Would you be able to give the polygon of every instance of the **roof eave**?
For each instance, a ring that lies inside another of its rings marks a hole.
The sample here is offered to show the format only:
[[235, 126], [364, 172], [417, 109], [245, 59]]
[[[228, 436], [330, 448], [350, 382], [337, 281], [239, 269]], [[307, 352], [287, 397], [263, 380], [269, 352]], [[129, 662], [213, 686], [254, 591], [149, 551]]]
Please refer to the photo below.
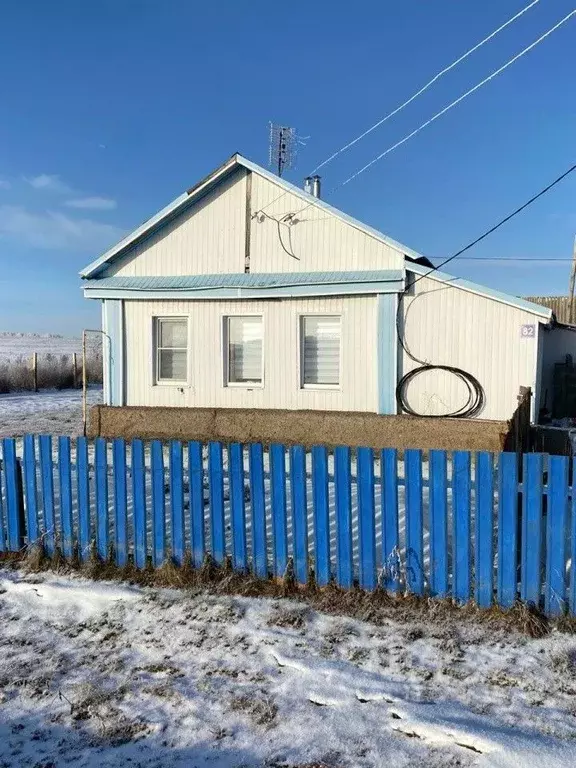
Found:
[[489, 298], [525, 311], [551, 322], [553, 313], [550, 309], [518, 297], [507, 294], [476, 283], [442, 272], [435, 270], [430, 270], [415, 263], [411, 262], [406, 265], [407, 270], [424, 277], [428, 276], [432, 279], [445, 283], [450, 283], [459, 288], [484, 297]]

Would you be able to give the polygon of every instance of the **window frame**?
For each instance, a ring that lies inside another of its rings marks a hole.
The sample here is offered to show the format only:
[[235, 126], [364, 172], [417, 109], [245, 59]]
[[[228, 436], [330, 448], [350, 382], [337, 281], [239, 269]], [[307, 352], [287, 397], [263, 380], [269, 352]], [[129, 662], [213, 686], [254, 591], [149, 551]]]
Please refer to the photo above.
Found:
[[[226, 388], [239, 389], [263, 389], [265, 385], [265, 321], [263, 313], [253, 312], [248, 313], [224, 313], [222, 316], [222, 351], [223, 373], [223, 386]], [[235, 318], [257, 318], [261, 319], [262, 333], [261, 358], [261, 378], [260, 382], [238, 382], [230, 381], [229, 343], [230, 339], [229, 320]]]
[[[343, 325], [343, 312], [305, 312], [298, 314], [298, 339], [299, 351], [298, 355], [299, 369], [299, 389], [303, 390], [338, 391], [342, 390], [343, 356], [342, 331]], [[339, 351], [338, 384], [304, 383], [305, 368], [304, 362], [305, 348], [305, 341], [304, 324], [306, 318], [338, 318], [340, 324]]]
[[[168, 387], [173, 386], [179, 388], [186, 386], [190, 386], [190, 316], [187, 314], [171, 314], [167, 315], [152, 315], [152, 338], [153, 342], [152, 357], [153, 382], [154, 386]], [[169, 349], [180, 350], [185, 349], [186, 355], [186, 379], [168, 379], [160, 378], [160, 353], [161, 349]], [[162, 321], [169, 321], [172, 320], [186, 321], [186, 332], [187, 340], [186, 347], [170, 348], [167, 347], [163, 348], [159, 346], [160, 334], [160, 325]]]

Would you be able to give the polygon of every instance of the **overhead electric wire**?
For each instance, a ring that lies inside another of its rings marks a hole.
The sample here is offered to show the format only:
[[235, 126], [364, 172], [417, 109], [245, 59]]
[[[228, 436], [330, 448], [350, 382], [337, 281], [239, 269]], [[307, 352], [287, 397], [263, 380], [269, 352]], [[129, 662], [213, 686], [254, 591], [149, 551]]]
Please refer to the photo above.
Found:
[[544, 264], [552, 262], [573, 262], [572, 258], [565, 257], [557, 258], [535, 257], [458, 257], [461, 261], [482, 262], [489, 262], [504, 263], [508, 262], [512, 263], [521, 262], [531, 262]]
[[449, 257], [433, 268], [427, 273], [419, 277], [415, 282], [417, 282], [425, 277], [440, 269], [450, 262], [456, 259], [476, 245], [524, 210], [549, 191], [576, 170], [576, 164], [574, 164], [540, 191], [523, 204], [467, 245]]
[[399, 342], [406, 355], [419, 366], [410, 371], [401, 378], [396, 388], [396, 398], [399, 408], [410, 415], [431, 418], [439, 418], [439, 415], [418, 413], [408, 402], [407, 393], [408, 385], [420, 374], [435, 370], [445, 371], [456, 376], [463, 382], [467, 389], [467, 401], [461, 408], [440, 417], [470, 418], [479, 414], [484, 406], [485, 400], [485, 393], [481, 384], [475, 376], [468, 372], [455, 366], [433, 364], [418, 357], [412, 353], [404, 337], [403, 319], [407, 317], [403, 311], [404, 299], [407, 292], [413, 288], [416, 283], [426, 278], [452, 261], [458, 258], [497, 230], [528, 207], [576, 170], [576, 164], [574, 164], [554, 180], [524, 203], [472, 241], [452, 255], [411, 282], [399, 296], [396, 318], [396, 331]]
[[426, 91], [443, 76], [449, 72], [511, 24], [523, 15], [530, 9], [540, 1], [534, 0], [532, 2], [483, 39], [446, 67], [433, 76], [427, 83], [401, 104], [352, 140], [339, 149], [323, 161], [312, 171], [310, 175], [315, 173], [334, 159], [346, 151], [402, 110], [414, 101]]
[[[338, 156], [347, 150], [414, 101], [443, 76], [450, 71], [515, 21], [522, 16], [535, 5], [540, 1], [534, 0], [482, 40], [467, 51], [449, 65], [436, 74], [421, 88], [401, 104], [358, 136], [332, 154], [313, 169], [309, 175], [311, 176]], [[288, 193], [285, 191], [264, 206], [261, 210], [265, 210]]]
[[[381, 153], [367, 164], [354, 173], [344, 181], [337, 184], [329, 190], [328, 196], [349, 183], [371, 167], [380, 160], [413, 137], [451, 109], [485, 85], [542, 42], [572, 17], [576, 15], [575, 9], [544, 33], [536, 40], [496, 70], [422, 124], [417, 128]], [[315, 204], [314, 198], [300, 209], [294, 212], [291, 217], [295, 218]]]
[[413, 131], [378, 155], [372, 160], [334, 188], [331, 192], [347, 184], [374, 165], [377, 162], [406, 142], [447, 112], [500, 74], [543, 41], [576, 14], [576, 9], [572, 11], [546, 32], [499, 68], [434, 115], [433, 117], [426, 121]]

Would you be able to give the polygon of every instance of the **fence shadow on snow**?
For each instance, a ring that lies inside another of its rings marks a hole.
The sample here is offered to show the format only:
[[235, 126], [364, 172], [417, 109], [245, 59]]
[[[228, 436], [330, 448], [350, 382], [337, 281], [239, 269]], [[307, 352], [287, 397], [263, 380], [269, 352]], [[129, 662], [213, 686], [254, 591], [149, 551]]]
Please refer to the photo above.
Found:
[[384, 589], [453, 599], [461, 604], [473, 600], [481, 607], [510, 607], [518, 600], [539, 607], [549, 615], [576, 614], [576, 575], [572, 565], [576, 551], [576, 509], [569, 481], [574, 475], [567, 457], [525, 453], [519, 473], [517, 454], [431, 451], [427, 461], [420, 450], [406, 450], [402, 462], [393, 448], [375, 452], [369, 448], [313, 448], [232, 444], [170, 443], [59, 437], [27, 435], [21, 442], [9, 437], [0, 442], [0, 552], [14, 552], [39, 543], [47, 555], [86, 561], [94, 549], [103, 561], [113, 558], [118, 566], [160, 567], [170, 558], [178, 567], [189, 559], [199, 568], [208, 556], [221, 565], [229, 560], [236, 571], [251, 571], [260, 578], [285, 576], [287, 569], [304, 585], [312, 572], [320, 587], [333, 581], [343, 588]]

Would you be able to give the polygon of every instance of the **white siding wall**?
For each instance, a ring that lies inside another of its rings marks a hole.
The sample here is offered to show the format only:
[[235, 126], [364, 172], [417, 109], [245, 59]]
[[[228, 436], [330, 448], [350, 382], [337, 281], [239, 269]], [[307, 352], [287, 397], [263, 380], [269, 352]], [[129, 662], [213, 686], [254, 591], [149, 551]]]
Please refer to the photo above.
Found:
[[246, 174], [241, 171], [226, 180], [215, 190], [207, 195], [189, 210], [165, 226], [159, 233], [132, 249], [128, 255], [107, 269], [106, 276], [151, 276], [229, 273], [244, 272], [246, 204]]
[[[478, 418], [493, 419], [509, 419], [515, 410], [520, 386], [529, 386], [536, 391], [538, 318], [527, 312], [454, 286], [444, 284], [426, 277], [415, 284], [415, 297], [405, 297], [405, 339], [409, 348], [416, 357], [434, 364], [446, 364], [459, 367], [476, 376], [486, 392], [486, 406]], [[408, 388], [408, 401], [414, 409], [424, 414], [440, 414], [455, 410], [466, 402], [467, 394], [465, 387], [456, 376], [445, 372], [434, 371], [418, 376]], [[402, 350], [400, 375], [418, 366]], [[534, 338], [521, 338], [521, 327], [525, 324], [534, 324], [536, 333]]]
[[[293, 258], [286, 253], [279, 241], [277, 224], [266, 217], [262, 222], [256, 217], [251, 224], [251, 272], [279, 272], [341, 270], [403, 269], [404, 262], [403, 255], [399, 251], [311, 204], [296, 217], [298, 222], [289, 227], [281, 226], [284, 244], [297, 258]], [[281, 188], [254, 172], [252, 179], [252, 211], [256, 212], [280, 198], [264, 211], [270, 216], [279, 218], [290, 212], [298, 212], [307, 205], [302, 199], [285, 192]]]
[[[107, 269], [106, 276], [148, 276], [235, 273], [244, 272], [246, 236], [246, 173], [238, 171], [186, 212], [164, 227], [161, 231], [131, 250], [129, 254]], [[281, 229], [285, 247], [297, 257], [293, 259], [283, 248], [279, 240], [277, 223], [267, 218], [254, 217], [250, 223], [250, 272], [280, 272], [342, 270], [403, 269], [403, 255], [399, 251], [330, 214], [312, 205], [304, 211], [290, 230], [282, 224]], [[252, 172], [252, 213], [256, 212], [282, 194], [282, 188]], [[307, 204], [294, 195], [285, 194], [266, 210], [266, 214], [276, 217], [301, 209]]]
[[[263, 408], [362, 411], [373, 412], [377, 410], [376, 329], [376, 297], [305, 299], [278, 301], [233, 301], [229, 302], [187, 301], [125, 301], [126, 357], [126, 405]], [[298, 315], [307, 313], [342, 313], [341, 385], [338, 390], [300, 389]], [[224, 386], [222, 337], [223, 317], [234, 314], [262, 314], [264, 321], [264, 387], [250, 389]], [[189, 317], [189, 355], [190, 383], [181, 392], [178, 386], [154, 385], [152, 366], [153, 345], [152, 338], [153, 316], [183, 315]]]

